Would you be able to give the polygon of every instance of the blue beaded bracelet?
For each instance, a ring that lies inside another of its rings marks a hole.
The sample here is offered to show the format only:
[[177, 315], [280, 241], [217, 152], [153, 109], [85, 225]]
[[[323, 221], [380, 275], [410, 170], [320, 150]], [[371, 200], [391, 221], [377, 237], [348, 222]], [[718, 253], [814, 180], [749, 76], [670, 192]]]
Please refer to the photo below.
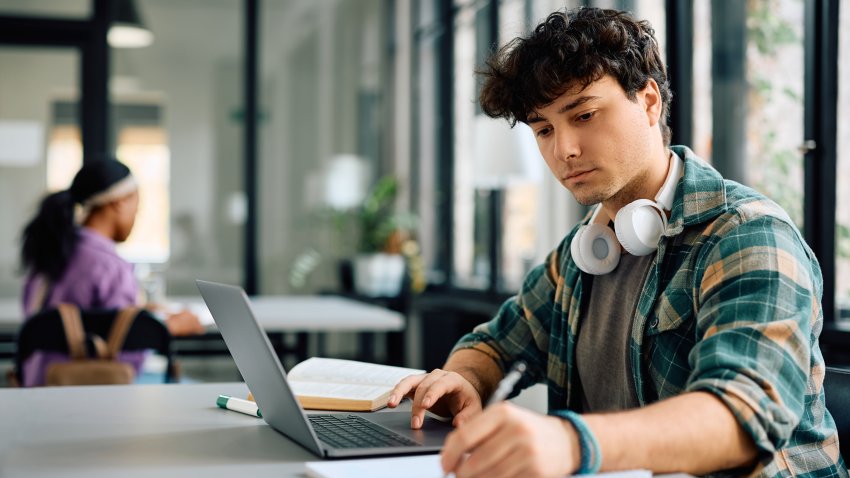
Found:
[[550, 414], [566, 420], [574, 427], [578, 435], [580, 450], [580, 465], [575, 474], [592, 474], [596, 473], [600, 470], [602, 462], [602, 453], [598, 441], [586, 423], [580, 415], [569, 410], [554, 410]]

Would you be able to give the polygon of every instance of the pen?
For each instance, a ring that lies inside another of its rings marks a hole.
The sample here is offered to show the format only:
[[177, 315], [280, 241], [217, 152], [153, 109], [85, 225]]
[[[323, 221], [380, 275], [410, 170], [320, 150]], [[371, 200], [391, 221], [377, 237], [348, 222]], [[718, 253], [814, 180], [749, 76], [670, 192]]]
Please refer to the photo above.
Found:
[[255, 402], [249, 401], [220, 394], [216, 401], [217, 406], [221, 408], [239, 412], [256, 417], [263, 417]]
[[498, 384], [496, 389], [487, 402], [486, 407], [502, 401], [508, 396], [527, 368], [525, 362], [521, 361], [516, 361], [510, 370]]

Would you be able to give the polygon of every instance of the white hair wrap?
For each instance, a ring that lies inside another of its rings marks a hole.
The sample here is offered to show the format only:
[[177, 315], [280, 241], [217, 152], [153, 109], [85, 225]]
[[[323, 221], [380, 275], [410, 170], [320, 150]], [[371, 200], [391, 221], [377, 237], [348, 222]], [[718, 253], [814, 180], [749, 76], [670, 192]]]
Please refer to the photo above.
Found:
[[77, 223], [82, 224], [94, 208], [101, 206], [122, 198], [138, 190], [138, 183], [132, 175], [129, 175], [117, 182], [104, 191], [94, 195], [83, 202], [75, 211], [75, 218]]

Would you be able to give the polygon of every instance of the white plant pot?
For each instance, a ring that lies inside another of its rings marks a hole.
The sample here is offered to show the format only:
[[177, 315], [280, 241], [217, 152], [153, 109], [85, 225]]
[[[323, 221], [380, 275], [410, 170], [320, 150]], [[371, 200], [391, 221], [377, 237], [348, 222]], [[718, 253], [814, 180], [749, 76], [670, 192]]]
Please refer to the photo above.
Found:
[[404, 276], [405, 265], [403, 256], [394, 254], [376, 253], [374, 254], [361, 254], [354, 257], [353, 264], [354, 286], [356, 292], [369, 297], [397, 296], [400, 292]]

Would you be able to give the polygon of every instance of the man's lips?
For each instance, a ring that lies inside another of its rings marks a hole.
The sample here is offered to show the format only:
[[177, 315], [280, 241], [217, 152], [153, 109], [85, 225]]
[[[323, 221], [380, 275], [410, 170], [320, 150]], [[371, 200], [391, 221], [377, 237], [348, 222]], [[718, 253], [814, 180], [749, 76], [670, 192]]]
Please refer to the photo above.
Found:
[[595, 170], [593, 169], [589, 170], [573, 172], [566, 175], [565, 180], [570, 181], [575, 181], [580, 180], [585, 178]]

